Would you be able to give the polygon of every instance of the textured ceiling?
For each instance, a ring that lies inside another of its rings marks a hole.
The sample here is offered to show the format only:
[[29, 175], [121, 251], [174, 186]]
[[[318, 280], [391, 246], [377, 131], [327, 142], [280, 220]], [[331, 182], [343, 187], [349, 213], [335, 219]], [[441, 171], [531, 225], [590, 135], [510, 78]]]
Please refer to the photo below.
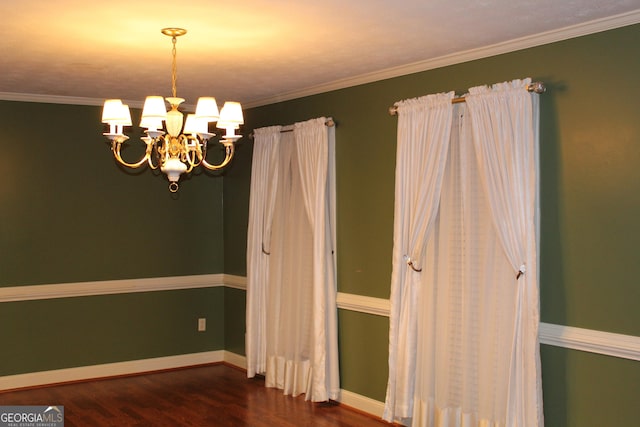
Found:
[[299, 94], [340, 81], [352, 81], [356, 77], [430, 60], [615, 16], [630, 16], [637, 21], [640, 0], [478, 0], [327, 0], [323, 1], [237, 0], [233, 2], [142, 0], [128, 1], [118, 0], [96, 3], [83, 0], [22, 0], [0, 2], [3, 32], [0, 38], [0, 92], [5, 97], [11, 93], [96, 98], [120, 98], [139, 101], [152, 94], [169, 96], [171, 88], [171, 39], [159, 33], [162, 27], [184, 27], [189, 32], [177, 42], [178, 94], [192, 104], [198, 96], [215, 96], [219, 101], [235, 100], [254, 105]]

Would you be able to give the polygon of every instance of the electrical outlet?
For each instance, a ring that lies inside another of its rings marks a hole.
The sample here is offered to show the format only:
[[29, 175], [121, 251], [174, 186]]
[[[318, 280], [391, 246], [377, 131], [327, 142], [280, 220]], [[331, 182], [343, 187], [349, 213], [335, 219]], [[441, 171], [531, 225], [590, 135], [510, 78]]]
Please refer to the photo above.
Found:
[[199, 318], [198, 321], [198, 329], [197, 329], [199, 332], [206, 331], [206, 318]]

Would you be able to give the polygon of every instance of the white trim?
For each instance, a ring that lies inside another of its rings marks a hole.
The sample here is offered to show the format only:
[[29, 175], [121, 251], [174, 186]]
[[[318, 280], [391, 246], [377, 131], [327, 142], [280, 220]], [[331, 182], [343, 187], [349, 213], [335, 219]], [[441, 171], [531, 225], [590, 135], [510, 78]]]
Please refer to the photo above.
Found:
[[336, 301], [338, 308], [348, 310], [381, 316], [385, 316], [388, 317], [390, 312], [390, 304], [388, 299], [384, 299], [347, 293], [337, 292]]
[[[0, 391], [2, 391], [80, 381], [94, 380], [104, 378], [149, 373], [169, 369], [183, 368], [214, 363], [224, 362], [242, 369], [246, 369], [246, 357], [228, 351], [221, 350], [172, 356], [112, 363], [22, 374], [0, 377]], [[345, 390], [341, 390], [339, 402], [356, 409], [377, 416], [381, 418], [385, 403]]]
[[208, 274], [206, 275], [181, 276], [150, 278], [84, 282], [6, 287], [0, 287], [0, 302], [9, 302], [46, 299], [115, 294], [188, 289], [225, 286], [225, 280], [233, 280], [233, 276], [221, 274]]
[[[378, 417], [382, 417], [384, 409], [384, 403], [356, 393], [347, 390], [341, 389], [338, 401], [340, 403], [350, 407]], [[242, 369], [246, 370], [246, 358], [247, 357], [226, 351], [224, 353], [224, 362]]]
[[633, 360], [640, 361], [640, 337], [593, 330], [553, 324], [541, 323], [539, 331], [540, 342], [544, 344], [556, 346]]
[[246, 291], [247, 285], [247, 279], [245, 276], [241, 276], [231, 275], [225, 274], [223, 278], [224, 286], [227, 287]]
[[234, 353], [228, 351], [224, 351], [224, 362], [225, 362], [238, 368], [240, 368], [246, 370], [247, 367], [246, 358], [245, 356]]
[[[49, 95], [26, 93], [0, 92], [0, 100], [7, 101], [30, 102], [56, 104], [74, 105], [95, 106], [102, 106], [105, 100], [104, 98], [75, 97], [71, 96], [53, 95]], [[123, 102], [133, 108], [143, 108], [144, 101], [127, 100], [123, 100]]]
[[109, 377], [142, 373], [214, 363], [225, 361], [225, 352], [221, 350], [172, 356], [112, 363], [55, 370], [13, 375], [0, 377], [0, 390], [7, 390], [68, 382], [88, 380]]
[[[246, 277], [226, 274], [200, 275], [120, 280], [6, 287], [0, 287], [0, 302], [12, 302], [32, 300], [143, 292], [190, 289], [223, 286], [246, 291]], [[640, 337], [545, 323], [541, 323], [539, 337], [542, 344], [557, 346], [583, 351], [640, 361]], [[389, 300], [380, 298], [338, 292], [336, 298], [337, 308], [385, 317], [389, 317]]]
[[384, 411], [384, 402], [381, 402], [356, 393], [351, 392], [347, 390], [341, 389], [339, 401], [342, 404], [381, 418]]
[[[640, 361], [640, 337], [553, 324], [540, 322], [539, 337], [542, 344], [550, 345], [622, 358]], [[389, 313], [389, 300], [351, 294], [337, 293], [337, 308], [388, 317]]]
[[[640, 8], [633, 11], [562, 28], [465, 51], [395, 67], [389, 68], [302, 89], [283, 93], [273, 96], [243, 103], [245, 108], [252, 108], [318, 94], [416, 73], [529, 48], [640, 23]], [[26, 94], [7, 92], [0, 92], [0, 100], [62, 104], [102, 106], [104, 99], [52, 95]], [[143, 101], [125, 100], [130, 107], [142, 108]]]
[[339, 80], [299, 90], [284, 93], [271, 97], [245, 103], [246, 108], [256, 107], [332, 91], [430, 70], [516, 51], [591, 34], [640, 23], [640, 9], [630, 12], [558, 29], [477, 48], [403, 65]]

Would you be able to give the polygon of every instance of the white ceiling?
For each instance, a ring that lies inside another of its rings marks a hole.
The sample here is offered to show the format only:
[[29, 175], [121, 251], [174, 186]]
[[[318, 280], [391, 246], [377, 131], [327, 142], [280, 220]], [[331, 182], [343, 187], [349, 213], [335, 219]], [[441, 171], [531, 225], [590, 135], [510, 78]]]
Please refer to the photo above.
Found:
[[141, 102], [150, 94], [169, 96], [171, 89], [171, 39], [159, 33], [162, 27], [184, 27], [189, 32], [177, 41], [178, 95], [193, 104], [198, 96], [214, 96], [219, 100], [237, 100], [249, 105], [257, 105], [338, 87], [414, 70], [463, 52], [481, 52], [482, 48], [503, 46], [505, 42], [530, 39], [534, 35], [564, 33], [585, 23], [640, 22], [640, 0], [327, 0], [323, 1], [249, 0], [218, 2], [207, 0], [185, 0], [181, 2], [161, 0], [112, 0], [97, 3], [84, 0], [1, 0], [2, 29], [0, 40], [0, 98], [9, 99], [13, 93], [102, 99], [119, 98]]

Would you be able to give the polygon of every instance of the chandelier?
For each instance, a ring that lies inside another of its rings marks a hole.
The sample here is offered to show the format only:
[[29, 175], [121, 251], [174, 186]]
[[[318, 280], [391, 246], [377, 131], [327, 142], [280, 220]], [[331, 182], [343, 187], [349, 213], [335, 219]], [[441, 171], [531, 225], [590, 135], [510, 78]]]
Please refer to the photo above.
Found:
[[[219, 170], [226, 166], [231, 160], [234, 154], [234, 142], [242, 136], [234, 133], [244, 123], [241, 105], [237, 102], [226, 102], [220, 111], [214, 97], [202, 97], [198, 99], [195, 114], [188, 114], [185, 120], [178, 107], [185, 100], [176, 96], [176, 38], [183, 35], [188, 31], [180, 28], [163, 28], [161, 33], [172, 38], [172, 96], [165, 98], [158, 96], [147, 96], [144, 104], [140, 124], [146, 135], [140, 138], [146, 145], [145, 155], [135, 163], [127, 163], [121, 156], [121, 145], [130, 138], [124, 134], [123, 127], [132, 125], [129, 107], [119, 99], [105, 99], [101, 122], [109, 125], [109, 132], [103, 134], [111, 141], [111, 149], [115, 158], [121, 165], [131, 168], [137, 168], [147, 164], [154, 170], [158, 168], [168, 176], [170, 192], [178, 192], [180, 175], [189, 172], [200, 165], [210, 170]], [[210, 122], [217, 122], [217, 128], [225, 129], [226, 133], [219, 142], [224, 146], [225, 158], [218, 164], [210, 164], [206, 159], [208, 140], [216, 135], [208, 132]], [[170, 104], [170, 111], [166, 110], [165, 100]], [[166, 133], [162, 128], [165, 121]]]

